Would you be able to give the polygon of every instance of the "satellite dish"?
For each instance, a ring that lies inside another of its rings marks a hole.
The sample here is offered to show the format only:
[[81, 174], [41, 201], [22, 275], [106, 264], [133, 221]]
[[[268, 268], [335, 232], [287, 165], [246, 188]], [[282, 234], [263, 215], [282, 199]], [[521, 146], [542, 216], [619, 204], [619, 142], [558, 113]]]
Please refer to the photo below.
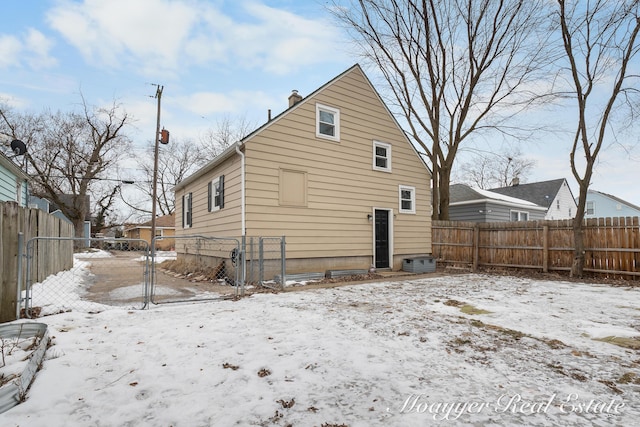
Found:
[[27, 147], [26, 147], [25, 143], [20, 140], [16, 139], [15, 139], [11, 142], [10, 147], [11, 145], [11, 150], [14, 152], [16, 156], [20, 155], [24, 155], [27, 151]]

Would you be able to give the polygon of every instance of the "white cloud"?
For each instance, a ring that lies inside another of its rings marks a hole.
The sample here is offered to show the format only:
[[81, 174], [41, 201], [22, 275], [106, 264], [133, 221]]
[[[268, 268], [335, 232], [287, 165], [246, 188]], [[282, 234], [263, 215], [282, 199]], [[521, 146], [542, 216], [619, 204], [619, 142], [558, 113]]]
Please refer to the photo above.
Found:
[[83, 4], [63, 3], [48, 12], [48, 20], [51, 26], [61, 33], [66, 40], [80, 51], [87, 61], [95, 62], [96, 67], [105, 65], [116, 68], [122, 66], [124, 62], [132, 61], [136, 63], [153, 62], [160, 68], [176, 68], [181, 47], [188, 34], [190, 28], [197, 16], [197, 10], [182, 2], [159, 0], [111, 0], [107, 2], [99, 0], [86, 0]]
[[6, 93], [0, 93], [0, 103], [16, 109], [21, 109], [26, 108], [29, 104], [29, 102], [23, 98], [16, 97], [15, 95]]
[[28, 52], [33, 53], [28, 57], [27, 61], [33, 69], [49, 68], [54, 66], [58, 63], [56, 59], [49, 55], [49, 52], [52, 48], [54, 43], [43, 34], [35, 29], [29, 29], [25, 41], [25, 47]]
[[172, 100], [173, 104], [200, 117], [204, 117], [215, 114], [224, 113], [236, 114], [240, 115], [248, 108], [256, 106], [262, 108], [272, 102], [264, 93], [247, 91], [234, 91], [227, 93], [223, 93], [203, 92], [195, 93], [185, 97], [178, 97]]
[[94, 66], [107, 66], [116, 69], [132, 64], [140, 74], [150, 74], [165, 71], [175, 72], [194, 64], [205, 66], [223, 65], [231, 61], [249, 69], [259, 68], [271, 73], [282, 74], [306, 65], [324, 62], [335, 53], [334, 45], [338, 32], [322, 20], [310, 19], [254, 2], [240, 5], [241, 12], [233, 16], [226, 15], [209, 2], [165, 0], [86, 0], [81, 3], [63, 2], [48, 12], [48, 22]]
[[19, 55], [22, 49], [22, 44], [16, 37], [12, 36], [8, 36], [0, 36], [0, 68], [7, 68], [11, 66], [16, 66], [20, 64]]
[[33, 69], [37, 69], [48, 68], [56, 65], [56, 60], [48, 54], [54, 43], [40, 32], [34, 29], [28, 29], [26, 34], [23, 39], [16, 36], [0, 35], [0, 68], [19, 67], [26, 63]]
[[273, 8], [257, 3], [246, 4], [246, 13], [256, 20], [259, 24], [241, 24], [233, 29], [233, 38], [239, 45], [237, 55], [249, 65], [262, 68], [269, 72], [277, 74], [283, 74], [296, 69], [302, 65], [309, 65], [327, 61], [327, 59], [336, 56], [335, 48], [338, 38], [338, 33], [326, 21], [308, 19], [283, 10]]

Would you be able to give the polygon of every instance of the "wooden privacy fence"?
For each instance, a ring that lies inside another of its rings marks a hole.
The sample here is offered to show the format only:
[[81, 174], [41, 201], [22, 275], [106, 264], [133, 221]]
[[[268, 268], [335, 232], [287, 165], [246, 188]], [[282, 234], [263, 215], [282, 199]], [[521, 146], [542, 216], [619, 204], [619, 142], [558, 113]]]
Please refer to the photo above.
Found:
[[[20, 250], [24, 251], [27, 241], [35, 237], [73, 237], [74, 233], [73, 225], [57, 217], [38, 209], [20, 207], [16, 202], [0, 202], [0, 269], [1, 273], [0, 292], [0, 323], [17, 319], [16, 313], [19, 271], [18, 270], [18, 260], [21, 255]], [[71, 268], [73, 264], [73, 241], [59, 241], [53, 251], [51, 245], [35, 249], [33, 267], [34, 271], [30, 272], [34, 281], [40, 281], [52, 274]], [[19, 233], [23, 233], [24, 248], [19, 248]], [[21, 277], [25, 278], [26, 262], [22, 264]]]
[[[493, 267], [527, 268], [538, 269], [544, 272], [553, 271], [570, 271], [574, 256], [572, 220], [541, 220], [537, 221], [486, 223], [447, 221], [433, 221], [433, 231], [432, 236], [433, 254], [440, 262], [467, 265], [475, 269], [480, 266]], [[601, 218], [585, 220], [584, 238], [585, 244], [585, 272], [640, 278], [640, 226], [638, 217], [622, 217], [620, 218]]]

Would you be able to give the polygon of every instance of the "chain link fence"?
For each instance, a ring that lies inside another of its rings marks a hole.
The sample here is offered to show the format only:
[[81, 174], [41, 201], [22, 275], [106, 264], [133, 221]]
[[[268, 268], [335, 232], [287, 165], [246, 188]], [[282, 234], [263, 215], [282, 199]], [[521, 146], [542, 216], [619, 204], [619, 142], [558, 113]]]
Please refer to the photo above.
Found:
[[[20, 291], [21, 305], [24, 309], [24, 317], [38, 317], [44, 315], [73, 310], [89, 312], [98, 312], [113, 307], [140, 309], [146, 306], [149, 268], [148, 256], [149, 246], [146, 241], [138, 239], [67, 238], [59, 237], [54, 238], [38, 237], [28, 241], [26, 247], [26, 278], [25, 289]], [[51, 263], [60, 263], [61, 257], [70, 261], [64, 267], [52, 269], [59, 272], [42, 278], [41, 271], [53, 271], [46, 266]]]
[[[160, 237], [153, 238], [152, 246], [157, 249], [151, 257], [153, 261], [151, 290], [150, 294], [152, 303], [157, 304], [175, 302], [194, 301], [236, 297], [244, 294], [244, 281], [240, 274], [242, 258], [240, 243], [238, 239], [198, 236]], [[160, 249], [169, 249], [174, 255], [173, 259], [162, 256], [166, 252]]]
[[247, 286], [257, 286], [264, 287], [276, 290], [282, 290], [283, 286], [283, 277], [285, 277], [286, 265], [286, 247], [285, 236], [280, 237], [249, 237], [245, 238], [244, 242], [246, 258], [246, 281]]
[[285, 237], [256, 237], [240, 239], [199, 236], [156, 237], [150, 245], [143, 239], [105, 238], [34, 238], [27, 242], [25, 254], [26, 262], [25, 288], [19, 291], [23, 317], [33, 317], [73, 310], [89, 312], [98, 312], [113, 307], [141, 310], [150, 304], [234, 298], [245, 295], [245, 285], [252, 288], [261, 287], [282, 290], [285, 276]]

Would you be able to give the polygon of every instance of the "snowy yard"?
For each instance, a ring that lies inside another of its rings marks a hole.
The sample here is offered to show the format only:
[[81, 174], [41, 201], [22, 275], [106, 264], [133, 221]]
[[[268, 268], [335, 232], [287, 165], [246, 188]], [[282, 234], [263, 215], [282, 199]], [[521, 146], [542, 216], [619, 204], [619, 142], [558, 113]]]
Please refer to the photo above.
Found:
[[640, 426], [640, 289], [498, 276], [467, 274], [271, 294], [256, 294], [239, 300], [161, 306], [142, 311], [114, 309], [95, 314], [71, 312], [36, 319], [49, 324], [52, 344], [25, 402], [0, 416], [1, 426], [46, 426], [71, 425], [94, 426], [424, 426], [428, 425], [525, 426]]

